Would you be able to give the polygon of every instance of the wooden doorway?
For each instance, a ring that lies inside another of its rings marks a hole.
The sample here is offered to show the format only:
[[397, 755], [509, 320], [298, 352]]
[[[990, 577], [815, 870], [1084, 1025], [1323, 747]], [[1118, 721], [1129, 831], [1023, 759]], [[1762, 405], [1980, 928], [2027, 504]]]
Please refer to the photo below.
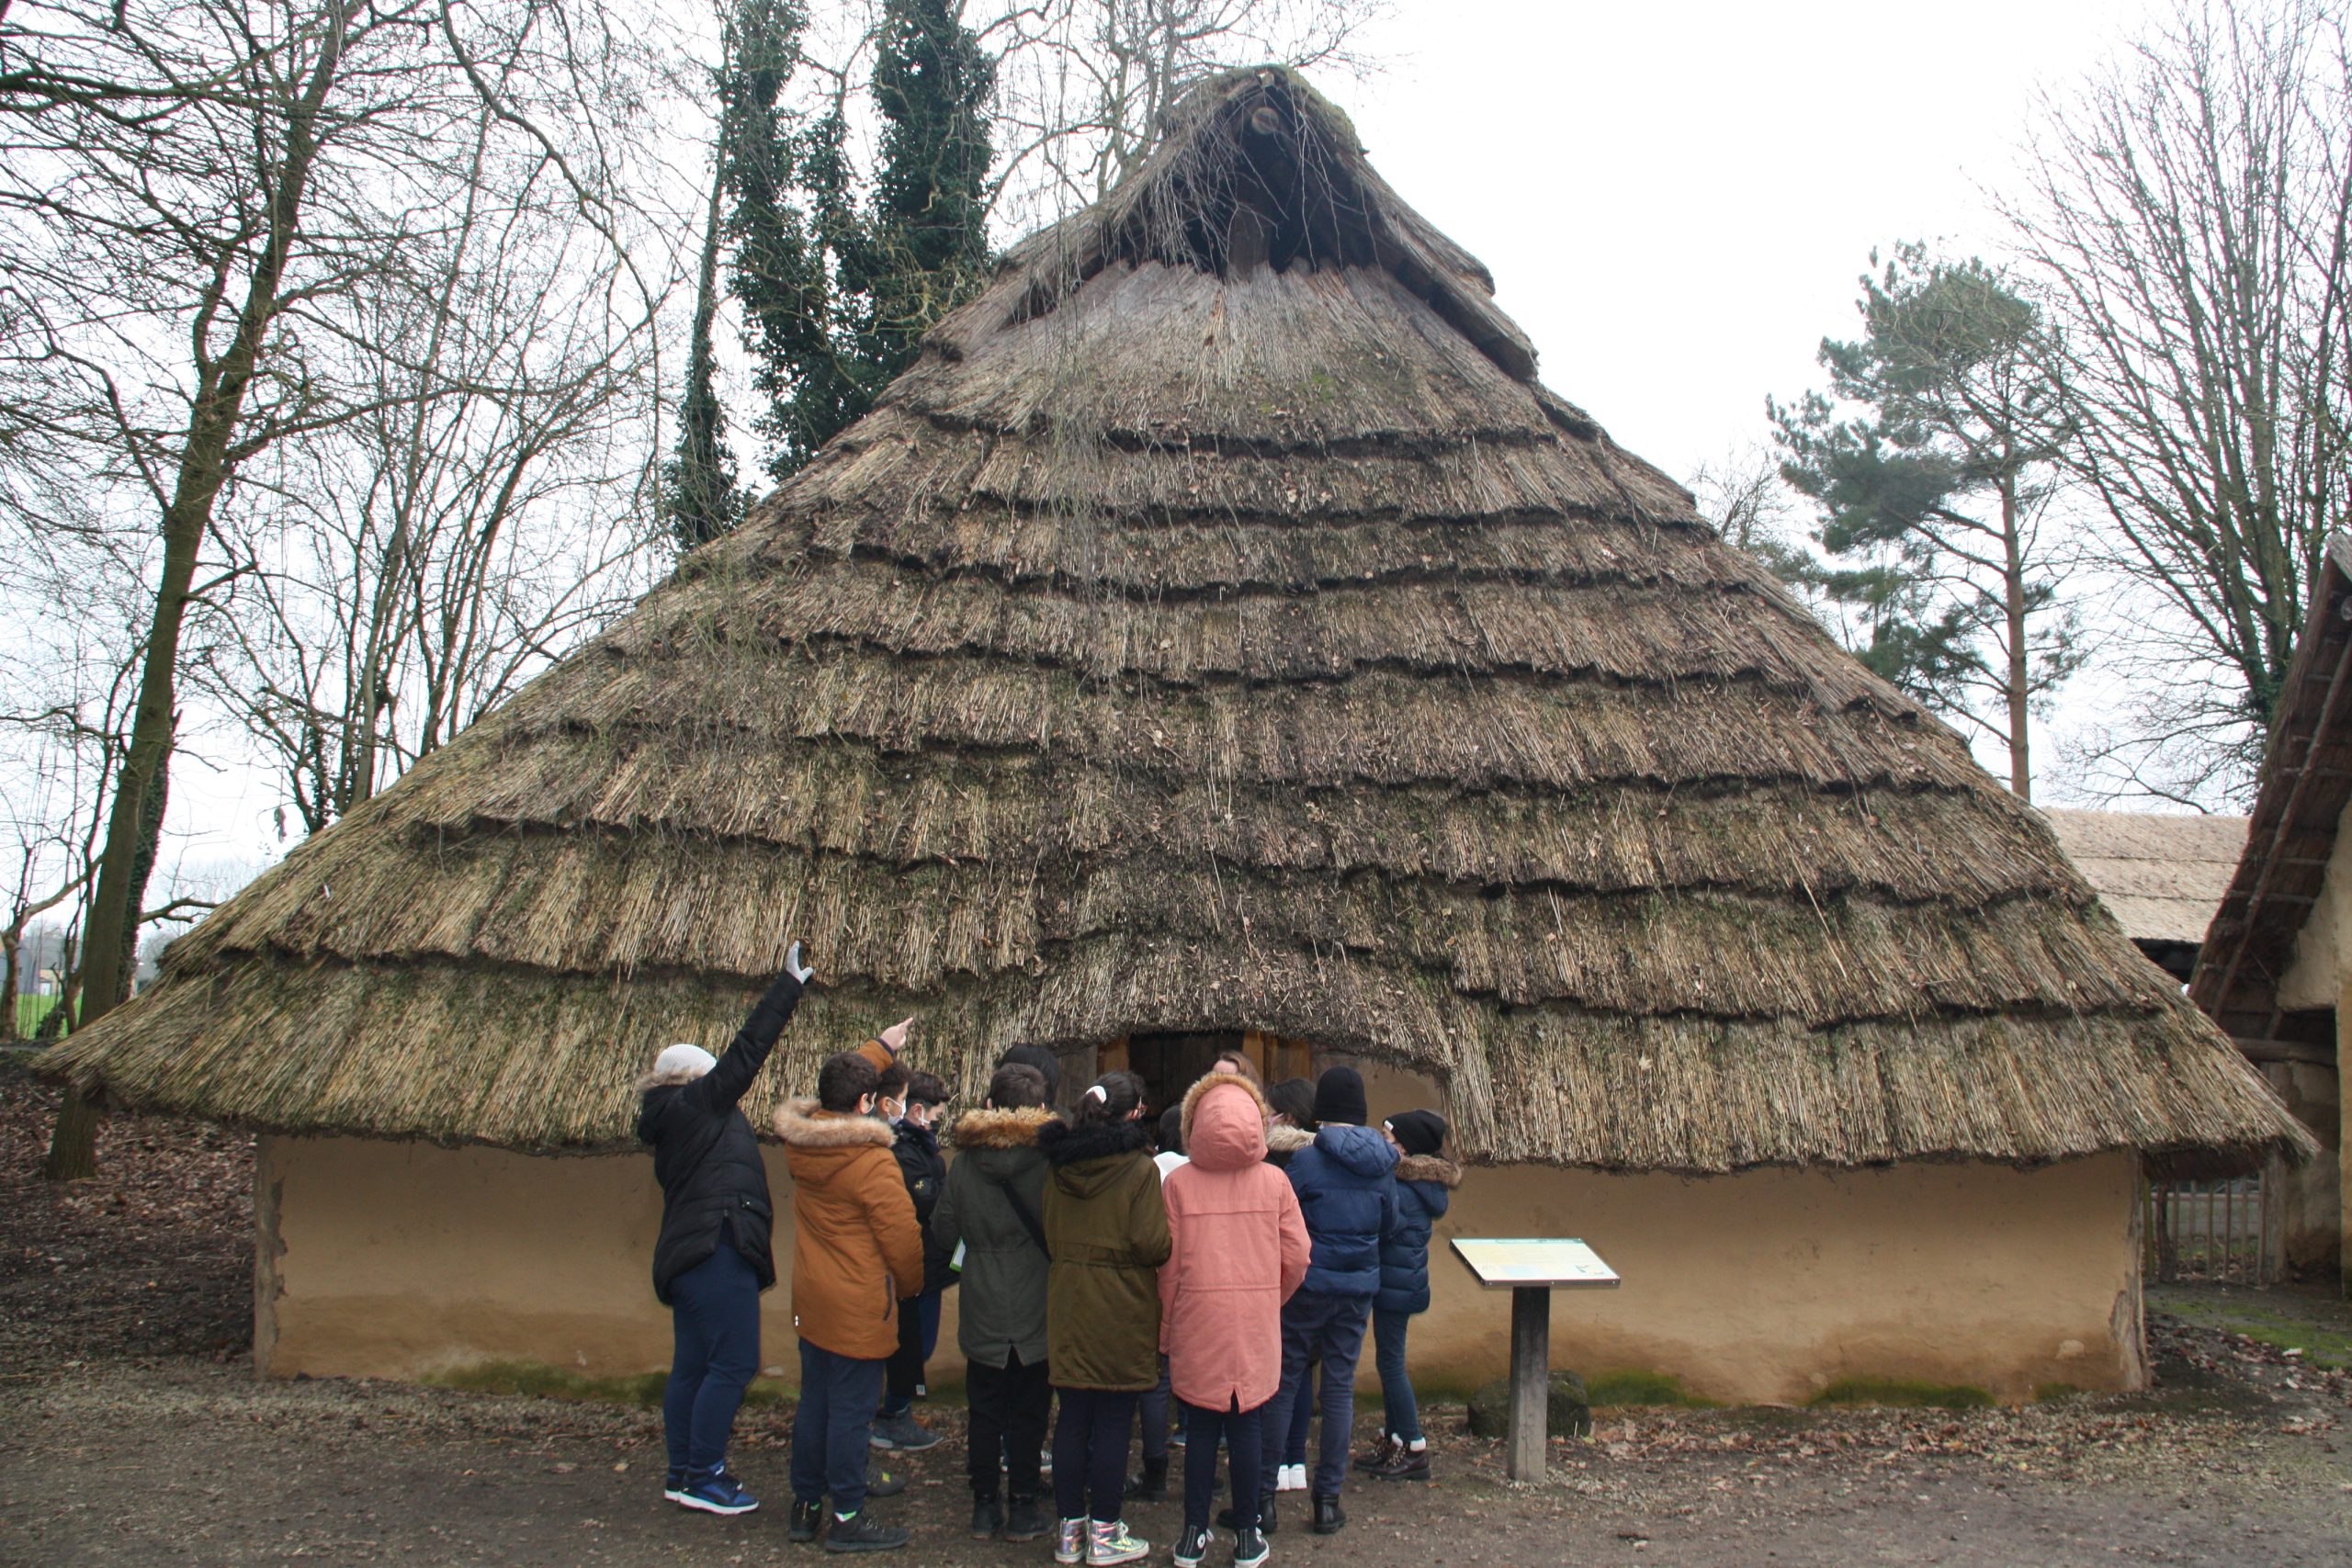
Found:
[[1154, 1032], [1127, 1035], [1104, 1044], [1098, 1053], [1099, 1071], [1135, 1071], [1146, 1080], [1148, 1106], [1152, 1114], [1178, 1101], [1226, 1050], [1239, 1050], [1259, 1070], [1264, 1081], [1270, 1084], [1288, 1077], [1315, 1076], [1315, 1053], [1308, 1043], [1257, 1031], [1193, 1032]]

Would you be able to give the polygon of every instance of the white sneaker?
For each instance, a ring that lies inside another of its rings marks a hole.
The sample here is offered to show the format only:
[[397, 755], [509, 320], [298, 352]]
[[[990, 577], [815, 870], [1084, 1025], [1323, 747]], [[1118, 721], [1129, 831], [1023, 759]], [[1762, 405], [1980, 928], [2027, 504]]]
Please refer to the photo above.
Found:
[[1276, 1488], [1277, 1492], [1306, 1491], [1308, 1485], [1306, 1467], [1304, 1463], [1295, 1464], [1283, 1464], [1278, 1467]]

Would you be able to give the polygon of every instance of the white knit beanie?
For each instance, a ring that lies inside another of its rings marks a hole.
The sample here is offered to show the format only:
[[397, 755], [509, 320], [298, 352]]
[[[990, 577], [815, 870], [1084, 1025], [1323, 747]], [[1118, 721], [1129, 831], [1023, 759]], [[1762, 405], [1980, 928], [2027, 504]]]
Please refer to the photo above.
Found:
[[716, 1058], [708, 1051], [698, 1045], [681, 1043], [665, 1047], [658, 1055], [653, 1066], [654, 1075], [661, 1077], [696, 1077], [710, 1071], [716, 1066]]

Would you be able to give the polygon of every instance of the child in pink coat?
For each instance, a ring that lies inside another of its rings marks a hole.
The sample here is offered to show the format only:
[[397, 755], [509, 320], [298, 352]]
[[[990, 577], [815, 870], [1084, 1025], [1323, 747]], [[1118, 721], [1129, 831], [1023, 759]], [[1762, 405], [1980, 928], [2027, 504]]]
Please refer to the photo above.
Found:
[[1220, 1435], [1231, 1452], [1236, 1568], [1257, 1568], [1270, 1553], [1259, 1523], [1261, 1407], [1275, 1395], [1281, 1378], [1281, 1309], [1306, 1275], [1310, 1242], [1295, 1192], [1283, 1171], [1265, 1163], [1267, 1104], [1255, 1084], [1238, 1075], [1212, 1075], [1194, 1085], [1182, 1104], [1182, 1145], [1190, 1162], [1170, 1173], [1163, 1189], [1172, 1250], [1159, 1275], [1162, 1349], [1169, 1359], [1171, 1388], [1186, 1411], [1185, 1521], [1173, 1552], [1177, 1568], [1194, 1568], [1206, 1553]]

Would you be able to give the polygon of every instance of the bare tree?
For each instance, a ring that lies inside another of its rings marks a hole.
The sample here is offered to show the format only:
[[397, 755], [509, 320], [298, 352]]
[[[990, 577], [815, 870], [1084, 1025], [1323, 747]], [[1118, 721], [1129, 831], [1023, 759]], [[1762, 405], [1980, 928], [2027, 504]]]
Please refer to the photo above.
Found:
[[[415, 261], [446, 237], [470, 194], [494, 188], [514, 202], [560, 206], [616, 252], [629, 250], [615, 170], [637, 107], [626, 72], [632, 35], [589, 4], [549, 0], [19, 0], [0, 15], [0, 228], [12, 256], [8, 366], [29, 373], [0, 389], [10, 422], [89, 454], [93, 466], [146, 506], [158, 552], [144, 589], [137, 698], [107, 812], [83, 941], [84, 1019], [98, 1018], [122, 997], [161, 833], [191, 625], [214, 611], [252, 561], [223, 547], [224, 506], [265, 453], [400, 401], [443, 392], [351, 375], [371, 316], [356, 303], [413, 288]], [[665, 292], [629, 259], [605, 308], [650, 323]], [[52, 1145], [52, 1175], [86, 1174], [91, 1126], [78, 1101]]]
[[1014, 0], [980, 31], [983, 44], [1000, 53], [998, 120], [1004, 156], [996, 177], [998, 200], [1021, 208], [1018, 218], [1028, 221], [1100, 199], [1146, 156], [1164, 113], [1193, 83], [1224, 69], [1268, 63], [1362, 73], [1371, 63], [1360, 46], [1364, 27], [1385, 10], [1384, 0], [1043, 0], [1026, 5]]
[[2094, 744], [2092, 761], [2123, 786], [2188, 801], [2243, 791], [2251, 782], [2329, 530], [2345, 523], [2352, 469], [2352, 57], [2340, 11], [2309, 0], [2270, 6], [2184, 3], [2172, 16], [2075, 94], [2047, 99], [2029, 149], [2027, 187], [2005, 209], [2056, 324], [2051, 371], [2075, 436], [2063, 457], [2098, 500], [2107, 567], [2145, 592], [2150, 604], [2115, 640], [2162, 698]]

